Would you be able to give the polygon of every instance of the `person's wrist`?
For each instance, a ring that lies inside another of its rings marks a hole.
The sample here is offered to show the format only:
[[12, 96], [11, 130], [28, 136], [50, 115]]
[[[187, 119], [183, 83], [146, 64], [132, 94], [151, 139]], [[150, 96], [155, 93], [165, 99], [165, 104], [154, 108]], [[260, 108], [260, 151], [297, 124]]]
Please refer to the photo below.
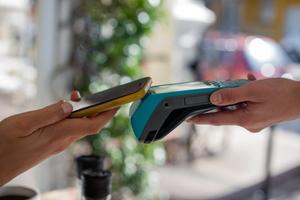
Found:
[[5, 154], [4, 152], [0, 152], [0, 161], [1, 165], [0, 174], [0, 187], [4, 185], [8, 182], [13, 178], [16, 177], [13, 175], [17, 172], [15, 172], [15, 168], [13, 167], [15, 163], [11, 163], [10, 160], [6, 159], [8, 158], [7, 153]]
[[300, 81], [295, 81], [295, 86], [293, 91], [295, 95], [295, 100], [292, 102], [295, 102], [295, 106], [294, 109], [295, 109], [297, 113], [297, 117], [300, 118]]

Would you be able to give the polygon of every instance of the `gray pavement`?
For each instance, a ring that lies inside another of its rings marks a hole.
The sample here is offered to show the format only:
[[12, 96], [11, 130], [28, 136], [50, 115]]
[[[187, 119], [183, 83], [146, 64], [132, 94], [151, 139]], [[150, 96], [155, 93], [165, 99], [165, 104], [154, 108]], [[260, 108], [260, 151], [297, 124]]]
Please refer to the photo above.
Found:
[[[176, 165], [168, 165], [158, 169], [160, 180], [160, 189], [165, 193], [169, 193], [171, 199], [183, 200], [217, 199], [232, 193], [233, 193], [260, 182], [265, 179], [265, 169], [266, 147], [268, 135], [268, 130], [265, 130], [260, 133], [256, 134], [249, 133], [243, 129], [236, 127], [231, 127], [227, 130], [227, 134], [230, 134], [230, 142], [229, 149], [224, 153], [214, 157], [203, 157], [190, 164]], [[272, 174], [275, 176], [300, 165], [300, 135], [283, 129], [277, 129], [275, 134], [274, 151], [274, 156], [272, 160]], [[296, 178], [286, 185], [300, 188], [300, 181]], [[300, 199], [299, 194], [296, 189], [294, 197], [290, 197], [291, 200]], [[279, 197], [284, 196], [284, 192], [273, 192]], [[219, 131], [222, 132], [221, 126]], [[290, 191], [287, 189], [284, 191]], [[284, 199], [290, 199], [286, 197]]]

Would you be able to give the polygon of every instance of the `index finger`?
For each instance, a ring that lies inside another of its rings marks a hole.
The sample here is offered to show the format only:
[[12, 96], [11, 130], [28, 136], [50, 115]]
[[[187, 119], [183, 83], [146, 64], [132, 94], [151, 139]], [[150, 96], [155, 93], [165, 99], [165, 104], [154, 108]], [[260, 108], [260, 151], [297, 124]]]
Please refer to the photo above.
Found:
[[112, 110], [106, 111], [94, 117], [90, 118], [79, 118], [67, 119], [57, 124], [53, 125], [51, 132], [53, 132], [54, 137], [76, 137], [81, 138], [85, 136], [97, 133], [111, 120], [116, 113], [118, 109], [114, 109]]
[[248, 73], [247, 76], [248, 80], [253, 81], [257, 80], [255, 76], [256, 75], [251, 74], [253, 73]]
[[237, 109], [239, 110], [229, 111], [222, 111], [214, 113], [202, 114], [196, 116], [191, 118], [192, 119], [187, 120], [187, 122], [197, 124], [208, 124], [217, 126], [226, 125], [236, 125], [240, 126], [243, 125], [243, 121], [245, 121], [244, 109]]

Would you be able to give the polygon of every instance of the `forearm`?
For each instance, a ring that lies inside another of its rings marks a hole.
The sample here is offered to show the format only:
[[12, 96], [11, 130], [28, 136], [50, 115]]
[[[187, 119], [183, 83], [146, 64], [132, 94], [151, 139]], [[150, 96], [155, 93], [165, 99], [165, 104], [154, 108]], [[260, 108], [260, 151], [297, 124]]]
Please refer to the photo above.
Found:
[[295, 109], [297, 112], [297, 117], [300, 118], [300, 81], [296, 81], [295, 94]]
[[1, 165], [0, 172], [0, 187], [2, 186], [11, 180], [15, 177], [20, 173], [20, 169], [16, 169], [18, 168], [18, 164], [11, 161], [12, 159], [6, 154], [10, 154], [2, 151], [0, 151], [0, 167]]
[[16, 163], [6, 162], [8, 161], [4, 159], [2, 160], [1, 158], [0, 163], [1, 167], [0, 172], [0, 187], [4, 185], [16, 177], [21, 174], [35, 165], [35, 163], [33, 162], [31, 163], [27, 162], [23, 163], [20, 161], [14, 162]]
[[0, 177], [0, 187], [1, 187], [7, 183], [15, 177], [16, 177], [18, 173], [15, 170], [12, 166], [7, 166], [4, 162], [3, 164], [1, 160], [0, 162], [1, 166]]
[[[38, 163], [42, 160], [43, 160], [43, 153], [40, 151], [36, 151], [35, 153], [31, 153], [25, 150], [21, 152], [19, 152], [17, 147], [15, 147], [9, 150], [8, 149], [4, 147], [5, 148], [0, 148], [0, 187], [7, 183], [14, 178], [32, 167]], [[2, 147], [4, 146], [3, 144]]]
[[[267, 89], [270, 91], [274, 91], [272, 96], [272, 93], [269, 97], [268, 94], [264, 94], [266, 99], [270, 99], [265, 102], [265, 109], [264, 113], [269, 113], [269, 114], [265, 116], [268, 117], [264, 120], [272, 119], [270, 120], [274, 123], [278, 123], [299, 119], [300, 117], [300, 81], [296, 81], [287, 79], [283, 79], [284, 83], [283, 81], [281, 85], [277, 85], [275, 84], [271, 87]], [[278, 91], [278, 88], [282, 88], [280, 89]]]

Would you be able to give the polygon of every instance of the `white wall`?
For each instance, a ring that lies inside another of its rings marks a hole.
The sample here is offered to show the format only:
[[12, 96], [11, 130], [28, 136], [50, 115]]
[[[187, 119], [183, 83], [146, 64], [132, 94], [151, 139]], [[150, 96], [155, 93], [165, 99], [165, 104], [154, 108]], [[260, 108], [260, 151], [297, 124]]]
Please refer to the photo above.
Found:
[[[70, 27], [67, 22], [69, 18], [72, 0], [39, 0], [38, 3], [37, 30], [37, 56], [36, 65], [38, 73], [37, 78], [37, 101], [38, 107], [44, 106], [52, 103], [57, 100], [68, 96], [67, 85], [68, 81], [68, 73], [59, 73], [59, 76], [54, 75], [59, 68], [66, 65], [69, 58], [71, 42], [70, 37]], [[68, 153], [62, 153], [47, 160], [13, 180], [10, 184], [20, 184], [38, 188], [43, 192], [68, 186], [70, 171], [70, 158]]]

